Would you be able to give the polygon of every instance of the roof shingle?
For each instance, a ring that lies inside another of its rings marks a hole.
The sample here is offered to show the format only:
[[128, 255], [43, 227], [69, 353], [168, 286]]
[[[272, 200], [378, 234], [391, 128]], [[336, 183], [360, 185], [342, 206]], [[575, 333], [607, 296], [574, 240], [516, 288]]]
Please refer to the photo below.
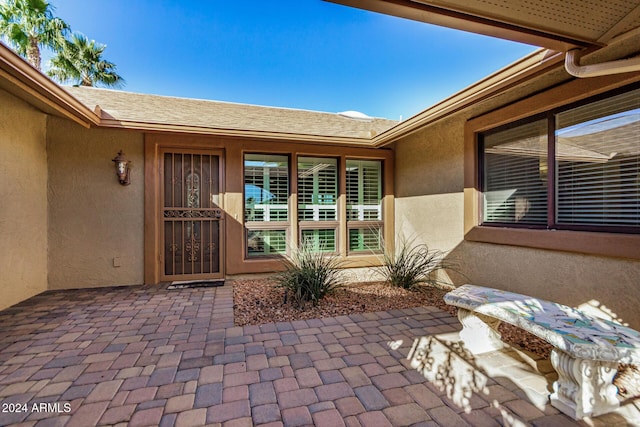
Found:
[[396, 121], [377, 118], [366, 119], [358, 118], [350, 118], [340, 114], [234, 103], [153, 95], [86, 87], [65, 87], [65, 89], [88, 107], [96, 111], [105, 123], [137, 123], [208, 129], [262, 132], [369, 140], [378, 134], [396, 125]]

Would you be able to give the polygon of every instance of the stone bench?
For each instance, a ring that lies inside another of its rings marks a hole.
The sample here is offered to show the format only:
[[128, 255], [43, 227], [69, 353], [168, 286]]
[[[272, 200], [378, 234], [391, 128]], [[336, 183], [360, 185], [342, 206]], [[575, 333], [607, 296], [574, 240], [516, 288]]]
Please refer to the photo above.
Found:
[[534, 334], [552, 345], [551, 362], [559, 377], [552, 387], [554, 391], [550, 396], [551, 405], [577, 420], [585, 417], [602, 415], [618, 408], [617, 388], [612, 383], [620, 363], [631, 364], [640, 364], [640, 333], [617, 323], [592, 316], [570, 307], [520, 294], [467, 284], [447, 293], [444, 299], [447, 304], [458, 307], [458, 317], [463, 327], [460, 336], [468, 350], [475, 355], [504, 347], [497, 329], [498, 325], [503, 321]]

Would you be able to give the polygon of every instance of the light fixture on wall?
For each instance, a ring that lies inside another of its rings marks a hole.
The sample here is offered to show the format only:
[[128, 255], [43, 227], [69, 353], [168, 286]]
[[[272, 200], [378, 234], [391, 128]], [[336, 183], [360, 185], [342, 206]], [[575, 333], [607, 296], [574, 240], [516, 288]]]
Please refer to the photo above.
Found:
[[130, 162], [125, 156], [122, 149], [120, 150], [117, 156], [112, 160], [115, 164], [117, 176], [119, 181], [121, 185], [130, 185]]

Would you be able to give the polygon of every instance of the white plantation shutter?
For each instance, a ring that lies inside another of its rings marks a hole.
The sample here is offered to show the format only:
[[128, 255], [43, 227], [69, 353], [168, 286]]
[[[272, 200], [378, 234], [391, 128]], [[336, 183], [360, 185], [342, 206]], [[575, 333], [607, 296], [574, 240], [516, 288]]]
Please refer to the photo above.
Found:
[[245, 234], [246, 256], [255, 257], [286, 254], [287, 250], [288, 209], [289, 187], [289, 164], [288, 156], [278, 155], [252, 154], [246, 154], [244, 158], [244, 189], [245, 211]]
[[288, 170], [288, 157], [277, 155], [247, 154], [245, 158], [244, 172], [245, 194], [245, 221], [288, 221], [288, 199], [289, 193]]
[[379, 251], [382, 247], [382, 227], [378, 225], [372, 225], [365, 228], [349, 228], [349, 251], [353, 252], [364, 251]]
[[346, 187], [348, 231], [348, 247], [350, 252], [380, 251], [382, 244], [382, 162], [378, 160], [346, 160]]
[[298, 161], [298, 216], [300, 221], [337, 221], [337, 216], [338, 180], [337, 159], [333, 158], [322, 158], [300, 157]]
[[547, 169], [547, 120], [540, 120], [484, 136], [484, 202], [483, 223], [512, 223], [538, 225], [547, 224]]
[[378, 221], [382, 219], [381, 212], [382, 186], [382, 162], [374, 160], [347, 160], [346, 166], [347, 208], [347, 214], [348, 220], [369, 221], [373, 220]]
[[287, 249], [287, 235], [286, 230], [268, 230], [255, 229], [247, 231], [248, 257], [285, 254]]
[[568, 224], [591, 226], [611, 226], [634, 227], [640, 226], [640, 90], [635, 90], [560, 113], [556, 117], [557, 185], [557, 212], [556, 221], [559, 225]]

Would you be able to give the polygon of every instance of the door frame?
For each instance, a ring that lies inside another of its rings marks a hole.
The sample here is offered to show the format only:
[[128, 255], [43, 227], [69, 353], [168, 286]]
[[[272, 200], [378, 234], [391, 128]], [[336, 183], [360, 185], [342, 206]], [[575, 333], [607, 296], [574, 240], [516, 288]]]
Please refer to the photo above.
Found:
[[163, 269], [163, 231], [162, 182], [160, 174], [164, 151], [171, 151], [195, 154], [199, 153], [218, 156], [219, 160], [218, 176], [219, 180], [219, 206], [223, 212], [222, 218], [218, 221], [220, 225], [219, 232], [220, 272], [212, 275], [211, 279], [225, 278], [226, 248], [225, 241], [226, 231], [225, 210], [225, 150], [219, 146], [189, 143], [188, 139], [184, 142], [162, 142], [155, 140], [152, 135], [145, 135], [145, 208], [144, 233], [145, 237], [144, 258], [144, 284], [158, 284], [162, 282], [164, 274]]

